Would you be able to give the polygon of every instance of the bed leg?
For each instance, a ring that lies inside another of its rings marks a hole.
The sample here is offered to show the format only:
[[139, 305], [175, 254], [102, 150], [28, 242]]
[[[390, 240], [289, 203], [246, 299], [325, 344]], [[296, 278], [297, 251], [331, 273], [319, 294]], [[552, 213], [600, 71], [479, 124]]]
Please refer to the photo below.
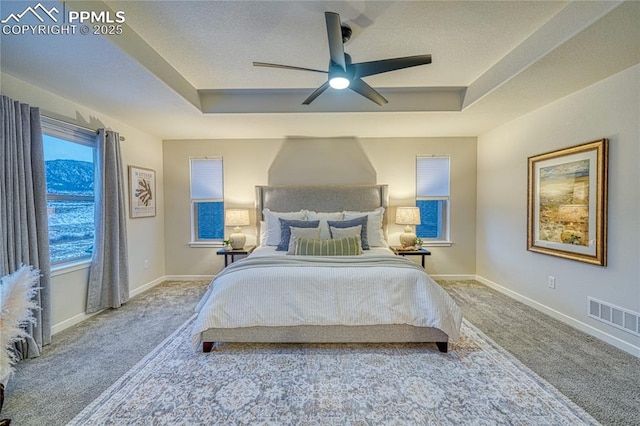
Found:
[[211, 352], [213, 348], [214, 342], [203, 342], [203, 352], [207, 353]]
[[446, 342], [436, 342], [436, 345], [440, 352], [445, 353], [449, 352], [448, 351], [448, 342], [444, 341]]

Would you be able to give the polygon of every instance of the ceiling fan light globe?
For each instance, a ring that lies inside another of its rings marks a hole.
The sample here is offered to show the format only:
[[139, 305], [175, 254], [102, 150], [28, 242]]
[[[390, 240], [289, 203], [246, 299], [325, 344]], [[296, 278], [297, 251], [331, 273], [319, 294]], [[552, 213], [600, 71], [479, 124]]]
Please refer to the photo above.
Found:
[[330, 79], [329, 83], [332, 88], [340, 90], [345, 89], [349, 87], [350, 83], [349, 79], [348, 79], [344, 77], [334, 77]]

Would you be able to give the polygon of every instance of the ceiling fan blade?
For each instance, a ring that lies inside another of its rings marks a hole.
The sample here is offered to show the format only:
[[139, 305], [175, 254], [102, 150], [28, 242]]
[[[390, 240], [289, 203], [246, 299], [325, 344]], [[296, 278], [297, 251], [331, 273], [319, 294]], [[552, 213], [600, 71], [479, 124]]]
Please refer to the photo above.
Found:
[[430, 64], [431, 62], [431, 54], [426, 55], [420, 55], [405, 57], [382, 60], [358, 63], [352, 65], [355, 69], [355, 77], [363, 77], [416, 66]]
[[329, 83], [327, 80], [324, 84], [319, 87], [312, 93], [307, 98], [303, 103], [303, 105], [308, 105], [312, 102], [329, 87]]
[[381, 106], [389, 102], [378, 92], [362, 80], [360, 79], [353, 79], [350, 83], [349, 88], [359, 94], [363, 96], [377, 104]]
[[343, 71], [346, 71], [346, 64], [342, 39], [342, 33], [340, 17], [337, 13], [329, 12], [325, 12], [325, 17], [328, 37], [330, 56], [331, 61], [341, 67]]
[[259, 62], [253, 62], [254, 67], [255, 66], [262, 67], [269, 67], [285, 69], [304, 71], [308, 71], [322, 73], [326, 74], [329, 72], [315, 69], [285, 65], [269, 63]]

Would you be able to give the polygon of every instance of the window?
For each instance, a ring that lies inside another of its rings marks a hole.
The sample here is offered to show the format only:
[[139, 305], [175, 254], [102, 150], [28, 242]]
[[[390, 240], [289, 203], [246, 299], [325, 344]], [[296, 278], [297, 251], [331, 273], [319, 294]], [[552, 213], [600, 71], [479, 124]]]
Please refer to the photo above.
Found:
[[426, 242], [449, 242], [449, 206], [450, 184], [450, 156], [418, 156], [417, 160], [416, 173], [417, 180], [416, 185], [416, 206], [420, 208], [421, 224], [416, 227], [416, 234]]
[[42, 126], [47, 188], [47, 206], [51, 263], [54, 265], [91, 258], [93, 249], [95, 221], [94, 210], [94, 164], [96, 136], [95, 132], [42, 116]]
[[222, 158], [191, 158], [190, 163], [190, 179], [192, 226], [192, 243], [218, 242], [224, 239], [223, 163]]

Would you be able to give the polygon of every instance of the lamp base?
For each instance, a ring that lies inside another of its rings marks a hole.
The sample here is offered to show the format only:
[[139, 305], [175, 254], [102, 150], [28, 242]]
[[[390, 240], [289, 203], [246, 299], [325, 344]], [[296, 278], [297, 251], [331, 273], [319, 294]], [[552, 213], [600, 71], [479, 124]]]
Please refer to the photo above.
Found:
[[405, 232], [400, 235], [400, 242], [402, 247], [404, 248], [411, 247], [415, 246], [417, 241], [417, 237], [415, 233], [409, 232], [405, 229]]
[[231, 244], [232, 249], [236, 250], [241, 249], [243, 248], [246, 242], [246, 235], [241, 232], [241, 228], [240, 227], [236, 227], [235, 229], [234, 227], [234, 233], [229, 236], [229, 240]]

